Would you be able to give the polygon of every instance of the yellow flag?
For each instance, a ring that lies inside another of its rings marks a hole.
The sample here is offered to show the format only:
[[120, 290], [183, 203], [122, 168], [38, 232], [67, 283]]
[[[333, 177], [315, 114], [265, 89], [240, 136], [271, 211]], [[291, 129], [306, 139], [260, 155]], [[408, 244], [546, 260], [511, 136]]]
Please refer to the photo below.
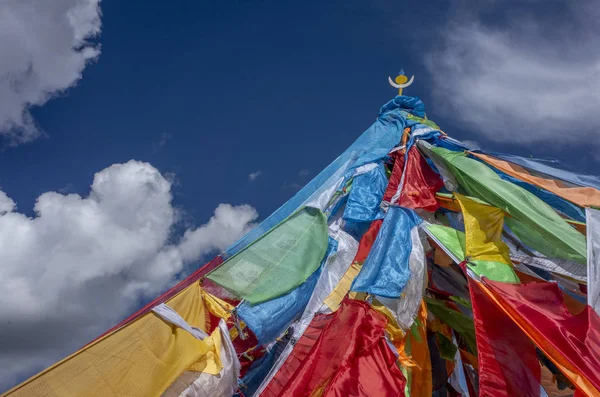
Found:
[[[188, 332], [164, 321], [151, 311], [121, 328], [86, 346], [70, 356], [7, 392], [5, 396], [43, 397], [74, 396], [129, 396], [133, 397], [160, 396], [185, 370], [194, 370], [216, 375], [221, 371], [222, 365], [219, 355], [221, 343], [221, 336], [217, 327], [208, 338], [201, 340], [197, 339]], [[207, 331], [208, 310], [203, 299], [200, 284], [195, 282], [165, 303], [176, 312], [191, 326]]]
[[504, 220], [504, 211], [500, 209], [484, 204], [475, 201], [459, 194], [455, 193], [463, 214], [465, 229], [466, 245], [465, 256], [475, 260], [480, 260], [500, 262], [511, 265], [508, 246], [501, 239]]
[[331, 293], [324, 301], [324, 304], [329, 307], [332, 311], [336, 311], [340, 306], [342, 301], [349, 291], [353, 281], [359, 273], [363, 265], [355, 261], [347, 270], [338, 284]]

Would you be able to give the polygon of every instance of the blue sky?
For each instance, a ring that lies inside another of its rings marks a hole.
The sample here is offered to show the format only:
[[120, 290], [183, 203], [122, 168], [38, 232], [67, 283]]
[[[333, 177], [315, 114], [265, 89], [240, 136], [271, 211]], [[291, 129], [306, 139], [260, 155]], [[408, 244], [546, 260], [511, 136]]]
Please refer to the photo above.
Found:
[[[580, 156], [569, 156], [550, 142], [542, 147], [513, 148], [509, 143], [489, 143], [485, 136], [436, 110], [430, 73], [423, 63], [439, 45], [440, 37], [431, 31], [447, 22], [449, 2], [438, 2], [425, 10], [412, 3], [392, 2], [366, 6], [358, 2], [308, 2], [292, 6], [283, 2], [183, 2], [177, 7], [166, 7], [161, 2], [148, 2], [143, 6], [106, 1], [102, 2], [102, 34], [95, 40], [103, 46], [98, 61], [86, 67], [78, 84], [44, 106], [32, 109], [36, 122], [47, 137], [16, 147], [5, 147], [0, 158], [0, 184], [17, 203], [21, 211], [30, 212], [37, 195], [50, 190], [64, 189], [85, 195], [94, 173], [111, 164], [135, 159], [149, 162], [163, 172], [174, 172], [179, 183], [174, 200], [200, 221], [209, 217], [218, 202], [250, 203], [265, 215], [293, 193], [292, 184], [307, 182], [297, 174], [304, 168], [311, 176], [335, 158], [373, 121], [379, 107], [395, 94], [385, 80], [401, 68], [416, 76], [416, 82], [406, 93], [418, 96], [426, 102], [429, 116], [455, 138], [475, 140], [486, 148], [563, 158], [579, 169], [593, 173], [595, 164], [581, 162]], [[248, 181], [249, 172], [263, 171], [253, 184]]]
[[[37, 4], [32, 0], [11, 0], [0, 15], [0, 50], [11, 51], [13, 61], [0, 61], [0, 104], [8, 111], [0, 112], [0, 191], [8, 209], [3, 216], [0, 194], [0, 234], [18, 230], [35, 238], [25, 246], [12, 243], [9, 259], [13, 265], [0, 280], [36, 290], [42, 283], [48, 291], [28, 295], [33, 307], [27, 316], [4, 313], [17, 327], [1, 332], [13, 345], [8, 354], [0, 353], [0, 362], [18, 363], [10, 369], [0, 364], [0, 390], [57, 360], [133, 310], [137, 304], [162, 291], [179, 271], [193, 266], [234, 241], [256, 221], [268, 215], [337, 156], [373, 122], [379, 108], [396, 93], [386, 82], [401, 68], [416, 78], [406, 94], [418, 96], [425, 102], [429, 116], [454, 138], [474, 141], [484, 149], [560, 159], [579, 172], [597, 173], [596, 137], [600, 121], [600, 62], [593, 45], [600, 32], [594, 21], [600, 10], [593, 2], [540, 2], [485, 1], [474, 7], [466, 2], [334, 1], [217, 1], [143, 2], [59, 0], [34, 8], [48, 25], [37, 24], [22, 4]], [[88, 247], [110, 248], [110, 237], [95, 235], [89, 218], [120, 233], [144, 231], [153, 242], [153, 251], [126, 252], [112, 259], [111, 271], [102, 268], [101, 252], [88, 256]], [[29, 279], [27, 274], [46, 269], [44, 263], [56, 263], [58, 276], [77, 274], [68, 284], [51, 286], [46, 279]], [[53, 317], [39, 314], [59, 307], [40, 302], [67, 300], [83, 296], [80, 308]], [[162, 281], [136, 277], [147, 261], [161, 263]], [[33, 328], [50, 325], [57, 337], [48, 343], [32, 344]], [[84, 292], [114, 284], [116, 276], [123, 287], [108, 290], [115, 298]], [[93, 321], [81, 313], [93, 303], [105, 309], [95, 309]], [[87, 239], [76, 240], [66, 232], [79, 227]], [[46, 222], [34, 221], [36, 200]], [[178, 255], [179, 267], [168, 268], [169, 255]], [[35, 122], [22, 121], [21, 113], [29, 109]], [[200, 248], [188, 248], [203, 237], [211, 240]], [[92, 277], [80, 268], [98, 266]], [[15, 303], [0, 293], [0, 305]], [[74, 267], [58, 268], [60, 263], [71, 261]], [[120, 222], [131, 215], [131, 223]]]

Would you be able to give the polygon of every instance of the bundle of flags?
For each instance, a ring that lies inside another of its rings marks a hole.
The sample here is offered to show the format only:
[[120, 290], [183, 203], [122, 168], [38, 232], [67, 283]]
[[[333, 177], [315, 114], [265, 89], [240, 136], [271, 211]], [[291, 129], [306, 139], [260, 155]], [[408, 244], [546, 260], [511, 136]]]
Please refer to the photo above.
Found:
[[426, 116], [424, 104], [416, 97], [398, 96], [381, 108], [376, 122], [327, 168], [246, 236], [170, 290], [80, 350], [7, 392], [6, 396], [311, 396], [600, 396], [600, 212], [600, 178], [555, 169], [543, 161], [471, 149], [446, 134]]

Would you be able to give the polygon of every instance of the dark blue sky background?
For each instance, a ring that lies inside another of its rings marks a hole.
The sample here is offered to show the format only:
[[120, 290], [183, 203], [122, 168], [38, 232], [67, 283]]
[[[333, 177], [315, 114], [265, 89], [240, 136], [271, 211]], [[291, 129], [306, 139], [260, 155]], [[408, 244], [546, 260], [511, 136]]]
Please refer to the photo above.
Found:
[[[207, 220], [218, 203], [250, 204], [258, 209], [262, 219], [292, 195], [296, 189], [329, 163], [375, 120], [378, 109], [396, 93], [385, 81], [402, 67], [417, 80], [405, 93], [418, 96], [426, 103], [429, 116], [454, 138], [476, 140], [485, 148], [542, 156], [555, 156], [572, 162], [573, 168], [593, 172], [591, 160], [567, 154], [551, 142], [531, 148], [490, 143], [475, 131], [462, 130], [460, 123], [448, 118], [437, 117], [430, 78], [423, 64], [424, 55], [440, 45], [438, 29], [457, 13], [454, 2], [388, 2], [332, 1], [328, 2], [230, 1], [127, 2], [108, 0], [102, 2], [103, 18], [100, 60], [86, 68], [82, 80], [66, 94], [33, 111], [35, 119], [48, 137], [16, 147], [4, 147], [0, 155], [0, 187], [16, 201], [20, 211], [31, 215], [34, 202], [41, 193], [52, 190], [88, 194], [93, 174], [112, 164], [133, 159], [148, 161], [164, 173], [175, 173], [177, 184], [174, 188], [175, 204], [186, 211], [199, 224]], [[248, 180], [249, 172], [263, 171], [254, 182]], [[492, 24], [503, 19], [483, 14]], [[308, 176], [299, 176], [299, 170], [308, 170]]]

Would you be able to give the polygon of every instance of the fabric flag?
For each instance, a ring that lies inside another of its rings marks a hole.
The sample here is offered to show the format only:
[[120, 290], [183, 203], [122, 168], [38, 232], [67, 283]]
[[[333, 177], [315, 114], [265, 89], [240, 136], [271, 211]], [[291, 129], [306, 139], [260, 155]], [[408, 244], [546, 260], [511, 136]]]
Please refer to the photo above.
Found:
[[417, 143], [417, 147], [427, 156], [428, 160], [436, 169], [439, 173], [443, 181], [444, 186], [447, 190], [451, 192], [455, 192], [458, 190], [459, 186], [458, 182], [455, 176], [453, 175], [448, 166], [441, 157], [437, 156], [432, 150], [434, 146], [427, 142], [420, 139]]
[[553, 193], [582, 207], [600, 206], [600, 190], [590, 187], [570, 186], [559, 180], [552, 179], [541, 176], [537, 176], [523, 167], [486, 154], [471, 152], [470, 154], [482, 160], [505, 173], [519, 179], [530, 183]]
[[511, 176], [499, 170], [494, 169], [499, 176], [503, 179], [519, 186], [530, 192], [555, 209], [561, 216], [568, 217], [580, 222], [585, 222], [585, 213], [583, 208], [551, 192]]
[[505, 315], [481, 289], [478, 282], [468, 277], [475, 324], [479, 366], [479, 382], [480, 396], [499, 397], [503, 396], [510, 397], [514, 396], [535, 397], [540, 396], [540, 384], [541, 378], [540, 367], [537, 357], [535, 347], [527, 337], [511, 319]]
[[[428, 234], [457, 264], [465, 260], [466, 256], [465, 251], [466, 242], [465, 233], [449, 227], [431, 224], [426, 226], [424, 229]], [[480, 260], [473, 260], [468, 263], [469, 270], [470, 269], [480, 276], [484, 276], [491, 280], [516, 283], [520, 282], [512, 267], [496, 262]]]
[[513, 164], [517, 164], [531, 171], [570, 183], [579, 186], [590, 186], [600, 190], [600, 177], [592, 175], [578, 174], [562, 169], [553, 167], [558, 163], [556, 160], [550, 160], [521, 157], [519, 156], [509, 154], [489, 153], [494, 157], [504, 160]]
[[[466, 380], [465, 372], [463, 366], [463, 361], [461, 358], [461, 353], [459, 349], [457, 349], [454, 358], [453, 357], [455, 370], [452, 373], [449, 380], [450, 385], [463, 397], [470, 397], [469, 389]], [[456, 339], [453, 335], [453, 344], [457, 345]]]
[[[6, 396], [49, 397], [71, 395], [89, 395], [92, 390], [96, 395], [109, 396], [159, 396], [185, 371], [191, 368], [195, 371], [217, 376], [223, 367], [213, 338], [220, 332], [217, 328], [210, 337], [203, 340], [198, 339], [187, 331], [164, 321], [151, 311], [145, 314], [127, 325], [97, 340], [13, 389], [7, 392]], [[166, 302], [187, 324], [207, 333], [208, 311], [203, 302], [200, 286], [197, 281]]]
[[433, 391], [432, 376], [432, 368], [429, 348], [427, 341], [427, 330], [426, 326], [427, 318], [427, 306], [423, 300], [420, 306], [417, 319], [412, 326], [411, 332], [407, 333], [407, 340], [406, 349], [412, 360], [417, 365], [407, 368], [411, 378], [410, 389], [410, 396], [419, 397], [427, 397], [431, 396]]
[[600, 395], [600, 318], [588, 305], [581, 313], [571, 314], [564, 304], [562, 293], [556, 283], [544, 282], [533, 282], [525, 284], [510, 284], [488, 281], [481, 285], [482, 289], [527, 335], [536, 345], [583, 394], [590, 396]]
[[407, 332], [411, 327], [421, 304], [426, 284], [425, 272], [426, 268], [426, 264], [425, 247], [429, 248], [426, 238], [422, 238], [421, 234], [425, 235], [418, 226], [411, 229], [411, 243], [412, 247], [409, 258], [409, 268], [411, 276], [408, 281], [402, 295], [399, 299], [392, 299], [378, 296], [378, 300], [390, 310], [399, 326]]
[[260, 394], [255, 394], [256, 396], [269, 397], [281, 396], [283, 390], [294, 375], [300, 368], [309, 355], [312, 349], [323, 332], [324, 328], [330, 324], [332, 315], [327, 315], [321, 314], [314, 317], [305, 330], [301, 337], [293, 346], [289, 347], [290, 351], [285, 360], [265, 387]]
[[454, 193], [462, 209], [465, 228], [465, 255], [471, 259], [493, 261], [510, 265], [509, 247], [502, 240], [502, 232], [504, 224], [504, 211], [498, 208], [483, 204], [477, 202], [457, 193]]
[[374, 295], [390, 298], [399, 298], [410, 277], [409, 260], [411, 249], [411, 229], [419, 225], [421, 219], [414, 211], [395, 206], [389, 208], [371, 251], [351, 288], [355, 292], [364, 292]]
[[326, 252], [328, 244], [328, 229], [326, 216], [320, 210], [308, 207], [304, 207], [249, 246], [226, 261], [206, 277], [244, 299], [252, 305], [270, 300], [289, 292], [304, 282], [319, 266]]
[[384, 220], [377, 220], [372, 223], [367, 231], [361, 238], [356, 255], [343, 275], [329, 295], [322, 301], [331, 311], [335, 311], [340, 307], [341, 303], [348, 293], [354, 280], [359, 273], [361, 268], [369, 253], [376, 239], [382, 224]]
[[[406, 165], [402, 180], [390, 200], [391, 204], [397, 204], [403, 207], [414, 209], [421, 208], [432, 212], [436, 210], [440, 207], [435, 198], [435, 193], [441, 189], [444, 185], [443, 181], [439, 175], [432, 169], [418, 150], [415, 145], [408, 150]], [[404, 162], [404, 158], [400, 159], [395, 160], [402, 166]]]
[[379, 161], [373, 169], [366, 173], [354, 177], [352, 188], [349, 194], [343, 217], [346, 220], [354, 222], [370, 222], [374, 220], [383, 218], [383, 213], [380, 206], [388, 181], [383, 163]]
[[390, 203], [392, 198], [396, 193], [400, 185], [403, 173], [405, 160], [404, 152], [401, 149], [390, 154], [391, 158], [394, 160], [394, 164], [392, 170], [383, 198], [383, 202]]
[[319, 316], [312, 321], [320, 324], [322, 328], [316, 339], [314, 334], [308, 332], [298, 341], [297, 346], [276, 377], [261, 395], [266, 396], [355, 396], [366, 390], [373, 396], [399, 395], [404, 389], [406, 381], [396, 363], [396, 357], [383, 337], [386, 323], [385, 317], [373, 310], [365, 302], [346, 300], [338, 311], [332, 314]]
[[[290, 292], [272, 300], [252, 306], [248, 302], [244, 302], [236, 309], [239, 316], [253, 332], [261, 345], [267, 345], [278, 337], [289, 325], [293, 321], [303, 312], [309, 300], [321, 273], [320, 268], [316, 271], [301, 285]], [[330, 255], [334, 254], [337, 249], [337, 242], [330, 237], [328, 249], [325, 257], [322, 266]]]
[[[359, 243], [340, 228], [340, 222], [334, 222], [330, 227], [330, 236], [337, 241], [338, 245], [337, 252], [329, 257], [315, 287], [308, 303], [300, 319], [292, 324], [290, 328], [290, 337], [296, 341], [301, 338], [310, 324], [316, 314], [327, 308], [324, 300], [341, 284], [343, 284], [353, 259], [360, 256], [357, 252]], [[294, 346], [290, 343], [285, 347], [257, 390], [257, 396], [266, 387], [290, 355]], [[351, 279], [347, 284], [349, 289]], [[374, 224], [381, 223], [376, 221]]]
[[198, 372], [189, 370], [184, 372], [162, 395], [162, 397], [231, 397], [237, 389], [237, 379], [239, 375], [241, 366], [224, 320], [221, 320], [217, 328], [211, 337], [215, 346], [215, 351], [218, 352], [222, 368], [219, 373], [215, 375], [203, 372]]
[[261, 385], [270, 372], [272, 368], [274, 368], [277, 361], [288, 347], [291, 340], [291, 333], [287, 333], [279, 339], [272, 345], [270, 345], [266, 354], [256, 361], [255, 360], [250, 368], [240, 381], [240, 389], [241, 393], [233, 397], [249, 397], [254, 396]]
[[587, 228], [587, 248], [588, 252], [587, 273], [587, 298], [588, 304], [596, 313], [600, 314], [600, 211], [596, 210], [597, 209], [586, 208]]
[[557, 258], [572, 260], [586, 264], [586, 245], [584, 236], [572, 227], [547, 204], [523, 188], [502, 179], [488, 166], [476, 160], [467, 157], [465, 153], [454, 152], [440, 147], [430, 149], [447, 164], [467, 193], [503, 210], [511, 216], [506, 222], [520, 239], [526, 237], [521, 233], [514, 230], [508, 222], [513, 221], [519, 222], [543, 237], [540, 241], [556, 247]]
[[325, 307], [324, 301], [333, 291], [343, 278], [350, 268], [354, 257], [356, 257], [359, 244], [354, 238], [340, 228], [338, 224], [335, 223], [330, 226], [330, 236], [336, 243], [337, 250], [332, 252], [324, 266], [324, 269], [311, 296], [302, 316], [305, 320], [313, 316], [323, 308]]
[[477, 349], [474, 324], [472, 319], [457, 310], [451, 309], [443, 302], [430, 297], [425, 297], [424, 299], [427, 304], [427, 309], [440, 320], [449, 326], [461, 335], [467, 346], [472, 353], [476, 353]]

